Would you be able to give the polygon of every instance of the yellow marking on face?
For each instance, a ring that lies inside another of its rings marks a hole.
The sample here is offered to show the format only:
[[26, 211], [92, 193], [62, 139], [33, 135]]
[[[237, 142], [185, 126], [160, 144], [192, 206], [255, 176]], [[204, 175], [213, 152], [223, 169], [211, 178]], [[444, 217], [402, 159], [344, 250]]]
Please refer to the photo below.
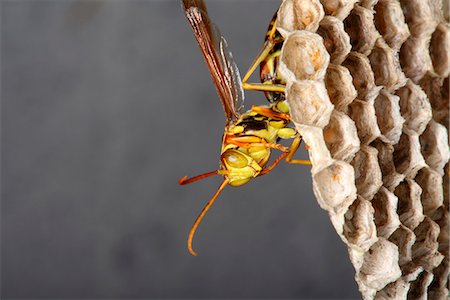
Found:
[[251, 157], [248, 157], [248, 165], [241, 168], [234, 168], [230, 166], [227, 168], [229, 172], [228, 175], [229, 180], [229, 184], [233, 186], [237, 186], [242, 185], [246, 183], [252, 178], [256, 178], [262, 169]]
[[241, 186], [247, 183], [251, 178], [252, 177], [247, 177], [249, 178], [240, 179], [236, 179], [229, 182], [229, 185], [237, 187], [235, 186]]

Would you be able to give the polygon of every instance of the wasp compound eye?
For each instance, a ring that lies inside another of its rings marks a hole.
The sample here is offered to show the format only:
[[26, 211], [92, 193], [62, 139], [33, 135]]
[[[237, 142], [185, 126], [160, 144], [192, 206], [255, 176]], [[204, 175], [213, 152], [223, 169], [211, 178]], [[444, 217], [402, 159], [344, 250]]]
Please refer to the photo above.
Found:
[[227, 165], [234, 168], [243, 168], [247, 166], [248, 165], [248, 161], [246, 157], [240, 153], [236, 151], [226, 151], [223, 155], [223, 159], [225, 160]]

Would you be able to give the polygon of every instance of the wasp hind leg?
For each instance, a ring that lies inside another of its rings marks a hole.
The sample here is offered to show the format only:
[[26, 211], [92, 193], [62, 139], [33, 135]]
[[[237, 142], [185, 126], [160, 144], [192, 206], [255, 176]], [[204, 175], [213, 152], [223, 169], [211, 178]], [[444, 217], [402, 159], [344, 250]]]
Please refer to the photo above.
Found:
[[268, 92], [274, 92], [285, 93], [286, 88], [285, 85], [277, 84], [273, 84], [253, 83], [246, 83], [242, 82], [242, 87], [247, 90], [259, 91]]

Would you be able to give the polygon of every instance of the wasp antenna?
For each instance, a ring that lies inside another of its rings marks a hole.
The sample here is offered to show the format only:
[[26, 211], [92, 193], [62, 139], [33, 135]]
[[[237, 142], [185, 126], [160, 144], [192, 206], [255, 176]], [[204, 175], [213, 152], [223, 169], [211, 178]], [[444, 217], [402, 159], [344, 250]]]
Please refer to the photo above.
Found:
[[209, 177], [220, 173], [219, 172], [218, 170], [214, 170], [216, 171], [209, 172], [202, 174], [189, 178], [187, 176], [183, 176], [178, 182], [180, 185], [184, 185], [189, 184], [196, 181]]
[[195, 256], [199, 255], [193, 250], [192, 246], [193, 238], [195, 234], [196, 230], [204, 216], [209, 209], [212, 205], [220, 193], [228, 183], [230, 179], [224, 179], [216, 192], [213, 196], [204, 207], [192, 226], [189, 233], [188, 240], [188, 249], [191, 255]]

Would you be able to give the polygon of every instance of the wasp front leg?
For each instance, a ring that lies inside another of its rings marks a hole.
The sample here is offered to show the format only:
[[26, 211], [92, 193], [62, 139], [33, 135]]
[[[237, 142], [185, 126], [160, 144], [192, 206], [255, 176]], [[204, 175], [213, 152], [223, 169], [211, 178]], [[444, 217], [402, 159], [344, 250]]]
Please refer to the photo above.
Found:
[[290, 146], [286, 152], [286, 157], [285, 161], [288, 163], [294, 164], [298, 164], [311, 165], [311, 161], [307, 160], [293, 159], [293, 157], [299, 148], [302, 140], [300, 134], [294, 129], [289, 127], [285, 127], [278, 130], [278, 137], [284, 139], [293, 139], [291, 146]]
[[280, 155], [270, 166], [265, 168], [260, 172], [258, 176], [261, 176], [269, 173], [274, 167], [280, 163], [283, 158], [285, 158], [286, 163], [296, 164], [311, 165], [311, 161], [309, 160], [297, 160], [299, 159], [293, 160], [292, 158], [298, 149], [301, 143], [301, 139], [298, 135], [298, 133], [295, 137], [291, 147]]

